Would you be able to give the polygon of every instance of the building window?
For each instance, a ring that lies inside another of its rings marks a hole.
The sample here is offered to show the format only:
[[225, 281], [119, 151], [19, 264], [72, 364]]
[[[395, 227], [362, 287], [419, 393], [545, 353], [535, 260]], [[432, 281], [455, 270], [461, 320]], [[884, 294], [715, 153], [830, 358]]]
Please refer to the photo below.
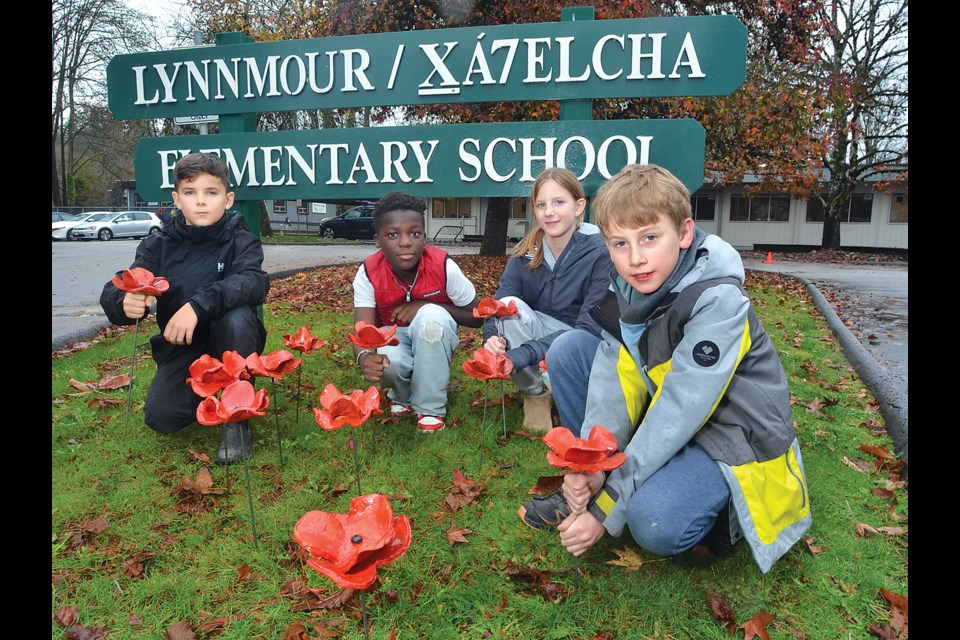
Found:
[[432, 218], [466, 218], [471, 217], [471, 198], [434, 198], [432, 201]]
[[894, 193], [892, 196], [890, 219], [890, 223], [908, 223], [908, 197], [906, 193]]
[[784, 222], [789, 221], [789, 213], [791, 196], [784, 194], [758, 194], [749, 199], [741, 195], [732, 195], [730, 221], [771, 222]]
[[854, 194], [850, 196], [848, 216], [844, 222], [851, 222], [870, 223], [872, 216], [873, 193], [866, 194]]
[[715, 220], [717, 198], [716, 194], [712, 194], [695, 195], [691, 197], [691, 204], [692, 216], [695, 221], [711, 221]]
[[526, 207], [529, 200], [528, 198], [513, 198], [510, 203], [510, 208], [509, 219], [526, 219]]
[[287, 210], [287, 205], [286, 201], [274, 200], [273, 209], [274, 213], [279, 214], [286, 214]]
[[[852, 194], [847, 200], [839, 215], [840, 223], [856, 222], [863, 223], [870, 223], [872, 216], [873, 193], [865, 194]], [[813, 222], [822, 223], [824, 219], [824, 207], [819, 198], [812, 198], [807, 201], [806, 222]], [[822, 194], [823, 199], [827, 199], [827, 194]]]

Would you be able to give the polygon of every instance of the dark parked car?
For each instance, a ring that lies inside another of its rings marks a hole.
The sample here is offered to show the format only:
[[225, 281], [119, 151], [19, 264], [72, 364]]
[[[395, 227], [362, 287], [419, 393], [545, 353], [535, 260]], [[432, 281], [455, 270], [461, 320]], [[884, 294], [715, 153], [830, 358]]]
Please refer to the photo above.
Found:
[[319, 230], [319, 236], [326, 238], [362, 239], [366, 240], [373, 239], [374, 231], [372, 222], [374, 207], [371, 203], [354, 207], [339, 215], [321, 220]]

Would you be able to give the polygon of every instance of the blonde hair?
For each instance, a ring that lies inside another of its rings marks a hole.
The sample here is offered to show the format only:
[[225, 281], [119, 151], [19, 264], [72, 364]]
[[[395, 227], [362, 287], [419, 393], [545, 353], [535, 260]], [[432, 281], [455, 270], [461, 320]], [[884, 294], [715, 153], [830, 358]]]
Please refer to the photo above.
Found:
[[[529, 205], [533, 210], [538, 191], [546, 181], [552, 180], [573, 196], [575, 200], [585, 199], [585, 192], [576, 175], [571, 171], [562, 167], [550, 167], [541, 172], [533, 183], [529, 200]], [[532, 261], [525, 267], [530, 270], [536, 269], [544, 261], [543, 246], [544, 229], [538, 224], [527, 233], [528, 234], [515, 245], [510, 259], [522, 256], [529, 252], [532, 256]], [[582, 210], [577, 217], [576, 229], [579, 229], [582, 223], [584, 214]]]
[[689, 191], [680, 180], [667, 170], [657, 165], [649, 164], [643, 165], [631, 164], [623, 167], [620, 171], [601, 186], [591, 204], [594, 219], [604, 235], [608, 235], [612, 225], [632, 229], [656, 223], [661, 215], [672, 221], [679, 232], [685, 220], [692, 217]]

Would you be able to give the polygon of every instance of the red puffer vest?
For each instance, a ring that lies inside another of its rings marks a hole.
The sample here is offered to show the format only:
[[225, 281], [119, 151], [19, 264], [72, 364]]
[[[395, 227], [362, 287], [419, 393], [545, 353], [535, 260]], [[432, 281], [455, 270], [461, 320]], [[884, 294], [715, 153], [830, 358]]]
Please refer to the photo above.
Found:
[[406, 323], [396, 322], [391, 317], [392, 311], [401, 304], [413, 300], [424, 300], [437, 303], [452, 303], [446, 292], [446, 262], [449, 253], [426, 244], [419, 264], [415, 281], [408, 293], [409, 286], [396, 276], [382, 251], [378, 251], [364, 260], [365, 273], [373, 286], [377, 309], [377, 326], [406, 326]]

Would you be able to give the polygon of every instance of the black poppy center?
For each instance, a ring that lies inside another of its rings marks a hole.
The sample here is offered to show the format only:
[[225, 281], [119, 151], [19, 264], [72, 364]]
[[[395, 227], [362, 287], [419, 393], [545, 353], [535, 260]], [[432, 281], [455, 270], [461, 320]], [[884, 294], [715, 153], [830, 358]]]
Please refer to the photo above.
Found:
[[352, 536], [351, 541], [354, 544], [359, 544], [361, 543], [363, 539], [361, 535], [360, 534], [356, 534]]

